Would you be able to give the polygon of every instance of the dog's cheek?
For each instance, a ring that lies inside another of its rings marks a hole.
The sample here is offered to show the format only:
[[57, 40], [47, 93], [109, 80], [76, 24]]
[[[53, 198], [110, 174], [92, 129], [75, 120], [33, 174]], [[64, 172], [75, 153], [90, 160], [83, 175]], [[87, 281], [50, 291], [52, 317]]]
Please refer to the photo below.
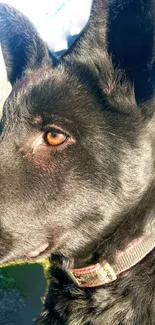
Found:
[[43, 171], [49, 173], [53, 173], [58, 171], [59, 169], [59, 164], [57, 161], [57, 155], [50, 150], [50, 148], [45, 147], [47, 146], [40, 146], [39, 148], [35, 149], [35, 151], [30, 154], [30, 152], [27, 156], [28, 160], [37, 168], [38, 168]]
[[56, 161], [55, 160], [53, 156], [52, 158], [52, 154], [51, 151], [46, 148], [42, 147], [44, 148], [39, 148], [32, 153], [31, 157], [29, 157], [36, 167], [37, 167], [43, 170], [48, 172], [51, 171], [51, 172], [55, 170]]
[[17, 146], [20, 153], [22, 159], [27, 159], [31, 165], [32, 164], [34, 165], [32, 166], [39, 168], [39, 169], [48, 173], [55, 173], [57, 174], [64, 171], [69, 162], [68, 151], [69, 147], [76, 142], [72, 137], [64, 144], [56, 146], [49, 145], [45, 140], [44, 137], [44, 133], [40, 132], [30, 134], [30, 136], [26, 138]]
[[22, 143], [19, 150], [22, 156], [22, 159], [28, 159], [29, 163], [34, 165], [36, 167], [43, 170], [48, 172], [51, 171], [51, 172], [55, 170], [57, 165], [56, 160], [56, 153], [52, 152], [51, 147], [46, 144], [41, 133], [36, 135], [32, 135]]
[[37, 167], [44, 170], [53, 170], [54, 166], [53, 161], [54, 163], [54, 158], [52, 161], [52, 153], [50, 149], [51, 149], [45, 142], [43, 136], [43, 134], [38, 132], [39, 133], [31, 134], [23, 140], [22, 141], [19, 145], [19, 151], [22, 157], [22, 159], [26, 160], [27, 159], [28, 160], [30, 164], [32, 164]]

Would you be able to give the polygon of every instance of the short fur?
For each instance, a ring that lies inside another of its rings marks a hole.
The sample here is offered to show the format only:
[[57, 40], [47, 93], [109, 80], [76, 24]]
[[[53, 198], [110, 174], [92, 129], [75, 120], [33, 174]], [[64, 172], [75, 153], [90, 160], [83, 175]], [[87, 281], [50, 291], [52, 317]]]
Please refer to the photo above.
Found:
[[[81, 267], [105, 259], [110, 262], [115, 260], [116, 250], [125, 248], [134, 238], [138, 238], [143, 232], [146, 225], [154, 219], [155, 211], [155, 87], [155, 5], [153, 0], [94, 0], [89, 21], [76, 42], [71, 47], [60, 59], [56, 59], [48, 50], [32, 25], [24, 15], [10, 6], [0, 3], [0, 40], [9, 79], [13, 87], [10, 95], [4, 105], [0, 151], [0, 263], [21, 258], [27, 260], [30, 253], [45, 243], [49, 243], [48, 255], [52, 254], [54, 260], [61, 261], [63, 267]], [[155, 251], [153, 250], [143, 261], [120, 276], [113, 283], [90, 289], [78, 289], [66, 276], [61, 267], [53, 267], [51, 271], [51, 283], [44, 308], [36, 324], [44, 325], [155, 325]], [[45, 140], [45, 133], [54, 126], [67, 134], [67, 139], [63, 145], [52, 147]]]

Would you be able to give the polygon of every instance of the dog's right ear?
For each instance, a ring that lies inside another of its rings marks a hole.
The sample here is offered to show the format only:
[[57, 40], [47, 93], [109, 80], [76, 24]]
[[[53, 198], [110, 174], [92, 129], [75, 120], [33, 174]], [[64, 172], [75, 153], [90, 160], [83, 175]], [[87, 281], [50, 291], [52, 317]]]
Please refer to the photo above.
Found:
[[[32, 24], [22, 13], [11, 6], [0, 3], [0, 41], [6, 67], [8, 78], [12, 85], [18, 79], [19, 79], [26, 69], [37, 68], [43, 63], [50, 60], [47, 47], [41, 39], [36, 30]], [[53, 63], [54, 65], [56, 62], [56, 58], [52, 57]]]

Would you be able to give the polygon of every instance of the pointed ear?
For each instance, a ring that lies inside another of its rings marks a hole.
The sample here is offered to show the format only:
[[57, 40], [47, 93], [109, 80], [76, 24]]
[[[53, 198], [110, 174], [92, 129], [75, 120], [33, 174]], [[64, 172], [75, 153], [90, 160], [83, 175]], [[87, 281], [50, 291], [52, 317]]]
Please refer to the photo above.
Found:
[[123, 71], [123, 75], [128, 82], [134, 86], [135, 95], [137, 103], [140, 103], [153, 97], [155, 88], [155, 4], [154, 0], [135, 0], [117, 0], [113, 1], [101, 0], [93, 0], [92, 9], [88, 23], [79, 37], [65, 54], [64, 59], [69, 56], [80, 59], [88, 64], [89, 59], [96, 66], [99, 72], [99, 78], [105, 77], [104, 67], [109, 65], [109, 72], [112, 58], [113, 68], [118, 68]]
[[108, 5], [108, 1], [106, 0], [93, 0], [90, 15], [88, 22], [85, 27], [82, 31], [79, 36], [70, 47], [62, 56], [61, 58], [65, 58], [69, 55], [74, 56], [75, 54], [82, 58], [83, 57], [92, 56], [95, 49], [100, 48], [103, 52], [106, 48], [106, 27], [107, 23]]
[[5, 63], [8, 77], [9, 81], [13, 85], [17, 78], [20, 78], [23, 73], [26, 69], [37, 68], [43, 63], [50, 60], [47, 48], [39, 36], [35, 28], [30, 22], [22, 13], [10, 6], [5, 4], [0, 3], [0, 40]]

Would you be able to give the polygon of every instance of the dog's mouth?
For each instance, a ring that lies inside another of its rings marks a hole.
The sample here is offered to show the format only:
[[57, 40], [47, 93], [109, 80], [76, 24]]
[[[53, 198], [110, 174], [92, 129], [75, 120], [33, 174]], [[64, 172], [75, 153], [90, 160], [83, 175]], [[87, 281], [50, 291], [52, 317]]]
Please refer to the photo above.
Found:
[[44, 259], [50, 258], [51, 255], [55, 249], [56, 248], [49, 244], [51, 243], [45, 243], [39, 246], [35, 249], [25, 253], [22, 255], [18, 254], [20, 253], [15, 254], [11, 252], [3, 257], [0, 258], [0, 263], [1, 265], [9, 262], [16, 261], [20, 261], [22, 260], [28, 263], [34, 261], [32, 262], [46, 258]]
[[33, 250], [32, 251], [25, 254], [26, 259], [37, 259], [41, 257], [41, 258], [46, 257], [46, 258], [50, 256], [51, 252], [51, 248], [49, 243], [45, 243], [45, 244], [39, 246], [37, 249]]

